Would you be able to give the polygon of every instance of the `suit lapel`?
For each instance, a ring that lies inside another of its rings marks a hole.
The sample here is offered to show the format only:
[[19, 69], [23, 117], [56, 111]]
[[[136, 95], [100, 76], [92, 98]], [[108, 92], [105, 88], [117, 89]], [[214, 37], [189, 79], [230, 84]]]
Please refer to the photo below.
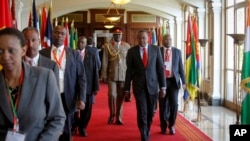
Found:
[[8, 92], [7, 94], [6, 86], [4, 78], [3, 73], [4, 72], [0, 71], [0, 87], [2, 90], [2, 92], [0, 92], [0, 97], [1, 101], [0, 103], [0, 107], [3, 112], [9, 120], [9, 121], [13, 122], [13, 116], [12, 112], [13, 113], [11, 108], [10, 103], [7, 96]]
[[153, 50], [151, 46], [152, 45], [148, 45], [148, 51], [147, 49], [148, 53], [147, 51], [148, 57], [148, 65], [147, 66], [151, 63], [152, 59], [153, 54], [152, 56]]
[[47, 65], [46, 62], [43, 61], [43, 57], [40, 55], [39, 54], [38, 66], [46, 66]]
[[66, 61], [65, 68], [65, 73], [69, 72], [66, 70], [68, 68], [70, 68], [70, 67], [73, 62], [71, 51], [70, 52], [69, 48], [66, 47], [65, 49], [66, 55]]
[[174, 72], [175, 61], [176, 63], [177, 57], [176, 59], [177, 55], [176, 57], [176, 51], [172, 46], [171, 50], [172, 48], [172, 68]]
[[135, 51], [135, 55], [136, 55], [138, 60], [141, 60], [138, 62], [141, 62], [141, 65], [144, 66], [143, 63], [142, 58], [140, 52], [141, 52], [140, 47], [141, 46], [135, 46], [136, 50]]
[[29, 66], [24, 63], [23, 62], [24, 70], [24, 80], [22, 86], [21, 92], [21, 96], [18, 106], [17, 110], [18, 116], [17, 114], [18, 118], [20, 118], [25, 114], [25, 110], [28, 109], [28, 105], [33, 93], [33, 89], [36, 82], [36, 77], [34, 72], [32, 71], [31, 70], [31, 66]]

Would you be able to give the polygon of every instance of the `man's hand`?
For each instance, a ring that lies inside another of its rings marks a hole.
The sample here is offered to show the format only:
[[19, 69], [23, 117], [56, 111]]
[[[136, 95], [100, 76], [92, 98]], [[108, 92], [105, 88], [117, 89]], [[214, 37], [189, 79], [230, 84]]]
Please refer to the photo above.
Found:
[[124, 92], [125, 98], [125, 102], [131, 102], [131, 93], [129, 92]]
[[165, 98], [166, 94], [166, 90], [165, 89], [161, 89], [159, 93], [160, 97], [161, 98]]
[[84, 110], [85, 108], [85, 103], [82, 101], [78, 101], [77, 104], [77, 108], [80, 110]]
[[95, 90], [94, 95], [97, 95], [98, 93], [98, 91], [96, 91]]
[[183, 90], [187, 89], [186, 88], [186, 85], [184, 83], [182, 86]]

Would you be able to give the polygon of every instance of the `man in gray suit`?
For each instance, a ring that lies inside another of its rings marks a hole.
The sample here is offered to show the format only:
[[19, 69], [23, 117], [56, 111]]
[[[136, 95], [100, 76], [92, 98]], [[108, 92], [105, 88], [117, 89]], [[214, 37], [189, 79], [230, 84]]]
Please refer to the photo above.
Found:
[[26, 40], [27, 49], [25, 58], [24, 56], [23, 59], [23, 60], [30, 65], [34, 66], [43, 67], [50, 69], [54, 72], [58, 85], [59, 83], [59, 69], [56, 63], [56, 62], [53, 61], [39, 54], [39, 47], [41, 42], [39, 37], [39, 33], [36, 28], [32, 27], [25, 27], [22, 32]]
[[122, 120], [123, 105], [124, 97], [123, 91], [125, 78], [126, 68], [127, 68], [126, 63], [126, 58], [127, 52], [130, 47], [131, 46], [127, 43], [120, 40], [122, 40], [122, 29], [120, 28], [114, 28], [113, 34], [113, 38], [109, 43], [105, 44], [104, 50], [103, 51], [102, 68], [101, 77], [105, 83], [108, 83], [108, 102], [110, 114], [108, 120], [108, 124], [112, 124], [114, 122], [114, 118], [116, 118], [115, 124], [119, 125], [123, 125], [124, 124]]
[[165, 97], [166, 82], [164, 73], [164, 69], [162, 56], [160, 52], [160, 48], [158, 46], [150, 45], [148, 43], [148, 35], [146, 30], [139, 30], [137, 37], [138, 41], [138, 45], [135, 46], [129, 49], [126, 59], [127, 59], [127, 66], [125, 84], [125, 89], [124, 87], [125, 95], [125, 99], [131, 96], [130, 87], [132, 81], [134, 97], [136, 101], [137, 117], [138, 129], [139, 127], [141, 137], [141, 141], [149, 141], [149, 133], [154, 113], [154, 108], [157, 101], [158, 96], [160, 93], [160, 99]]
[[175, 47], [172, 47], [172, 39], [170, 35], [171, 34], [168, 34], [164, 35], [162, 40], [163, 46], [161, 49], [162, 54], [164, 62], [165, 74], [167, 83], [166, 96], [164, 99], [159, 99], [160, 120], [161, 131], [162, 135], [167, 133], [166, 127], [167, 129], [167, 124], [170, 131], [170, 134], [173, 135], [175, 134], [175, 129], [174, 127], [178, 110], [178, 95], [180, 87], [182, 82], [183, 89], [185, 89], [185, 77], [182, 60], [182, 55], [180, 50]]
[[60, 91], [63, 104], [66, 115], [67, 116], [63, 133], [60, 137], [59, 141], [70, 141], [71, 139], [71, 127], [73, 115], [75, 111], [76, 108], [81, 109], [81, 110], [85, 108], [86, 96], [86, 82], [85, 69], [79, 52], [70, 48], [71, 47], [64, 46], [64, 41], [66, 37], [66, 31], [65, 27], [59, 25], [55, 27], [54, 26], [52, 35], [53, 39], [53, 43], [52, 47], [46, 48], [40, 51], [40, 54], [53, 60], [56, 62], [59, 68], [59, 89]]

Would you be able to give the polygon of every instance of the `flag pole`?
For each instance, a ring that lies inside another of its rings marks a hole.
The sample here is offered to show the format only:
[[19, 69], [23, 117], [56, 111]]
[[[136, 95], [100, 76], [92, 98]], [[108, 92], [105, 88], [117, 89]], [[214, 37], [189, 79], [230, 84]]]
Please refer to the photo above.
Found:
[[241, 103], [239, 101], [239, 90], [238, 92], [239, 85], [238, 80], [239, 75], [237, 75], [237, 68], [239, 61], [238, 63], [239, 59], [238, 57], [239, 53], [238, 55], [240, 44], [241, 46], [244, 42], [245, 36], [245, 34], [226, 34], [228, 35], [234, 39], [234, 45], [235, 43], [234, 50], [234, 58], [233, 56], [234, 60], [233, 62], [234, 64], [234, 72], [233, 76], [234, 74], [233, 89], [233, 96], [234, 96], [233, 98], [235, 103], [233, 104], [235, 104], [236, 116], [236, 124], [239, 125], [240, 123], [240, 114], [239, 105], [237, 104]]
[[201, 96], [203, 96], [204, 89], [204, 85], [203, 81], [205, 77], [204, 74], [204, 70], [205, 66], [203, 65], [204, 63], [203, 58], [205, 58], [204, 52], [205, 48], [204, 50], [205, 47], [208, 40], [209, 39], [199, 39], [200, 47], [202, 51], [202, 47], [204, 49], [200, 58], [201, 66], [201, 88], [198, 92], [197, 90], [197, 109], [198, 107], [197, 114], [197, 119], [192, 120], [192, 122], [200, 122], [202, 120], [201, 115]]

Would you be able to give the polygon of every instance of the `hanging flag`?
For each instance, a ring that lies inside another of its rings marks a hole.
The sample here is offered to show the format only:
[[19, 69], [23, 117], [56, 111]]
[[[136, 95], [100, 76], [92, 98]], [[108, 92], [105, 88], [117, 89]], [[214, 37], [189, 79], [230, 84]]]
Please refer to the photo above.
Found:
[[11, 15], [10, 10], [9, 0], [0, 0], [0, 18], [1, 16], [0, 21], [0, 30], [7, 27], [13, 27], [12, 19]]
[[45, 6], [45, 3], [42, 9], [41, 16], [40, 24], [41, 22], [40, 27], [40, 33], [41, 41], [44, 41], [45, 31], [46, 31], [47, 17], [47, 10]]
[[[9, 0], [0, 0], [0, 18], [1, 16], [0, 21], [0, 30], [5, 28], [8, 27], [13, 27], [13, 23], [11, 15], [10, 10]], [[2, 70], [2, 66], [0, 63], [0, 70]]]
[[163, 22], [162, 29], [162, 37], [167, 33], [166, 28], [166, 27]]
[[152, 39], [151, 40], [153, 45], [157, 45], [157, 40], [155, 28], [152, 28], [152, 33], [151, 31], [152, 35]]
[[160, 27], [162, 26], [158, 27], [157, 36], [158, 34], [158, 46], [160, 46], [161, 48], [162, 44], [162, 27]]
[[74, 24], [74, 20], [72, 20], [70, 32], [70, 48], [75, 49], [76, 49], [76, 42], [75, 31]]
[[64, 41], [64, 45], [65, 47], [69, 47], [69, 33], [68, 22], [68, 18], [67, 16], [66, 21], [64, 26], [66, 30], [66, 36]]
[[248, 13], [245, 38], [245, 44], [243, 58], [242, 71], [241, 78], [241, 82], [240, 84], [242, 92], [242, 98], [241, 115], [241, 124], [250, 124], [250, 2], [248, 2]]
[[198, 90], [197, 83], [197, 78], [196, 61], [196, 56], [195, 41], [192, 26], [192, 20], [190, 14], [188, 17], [187, 27], [187, 31], [186, 48], [186, 84], [187, 90], [192, 101], [195, 98], [197, 90]]
[[199, 41], [198, 28], [197, 21], [195, 16], [192, 16], [193, 32], [195, 44], [196, 57], [196, 61], [197, 77], [197, 86], [199, 89], [201, 82], [201, 68], [200, 53], [200, 46]]
[[34, 27], [39, 31], [40, 34], [39, 22], [37, 14], [37, 12], [35, 0], [33, 0], [32, 11], [32, 18], [33, 22], [32, 20], [33, 26]]
[[17, 28], [17, 22], [16, 17], [15, 4], [16, 6], [15, 0], [12, 0], [11, 8], [11, 12], [13, 24], [13, 27]]
[[52, 38], [52, 34], [51, 36], [52, 32], [52, 26], [51, 22], [50, 18], [51, 20], [50, 16], [51, 18], [51, 14], [52, 4], [49, 9], [46, 21], [46, 25], [45, 30], [43, 42], [42, 44], [43, 48], [49, 47], [51, 46]]

